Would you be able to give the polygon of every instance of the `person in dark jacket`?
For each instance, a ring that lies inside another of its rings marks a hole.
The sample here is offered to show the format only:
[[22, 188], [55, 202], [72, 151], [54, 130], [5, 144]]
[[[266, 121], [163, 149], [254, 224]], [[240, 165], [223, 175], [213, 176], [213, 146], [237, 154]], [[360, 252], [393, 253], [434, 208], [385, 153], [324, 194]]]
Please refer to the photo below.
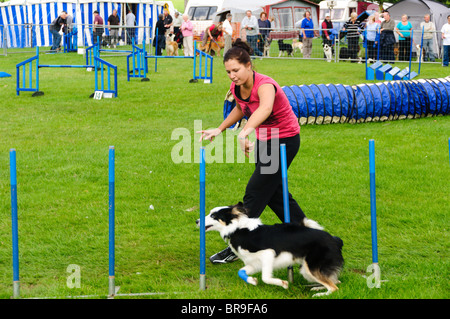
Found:
[[[385, 19], [381, 24], [380, 34], [381, 56], [381, 60], [386, 61], [395, 61], [394, 49], [394, 45], [396, 42], [394, 34], [395, 22], [391, 19], [388, 11], [383, 12], [383, 18]], [[396, 62], [391, 62], [394, 63]]]
[[59, 33], [61, 29], [66, 23], [67, 12], [63, 11], [62, 11], [60, 15], [55, 19], [52, 22], [49, 29], [52, 35], [52, 46], [51, 51], [55, 51], [60, 49], [61, 38], [61, 34]]
[[158, 16], [158, 20], [155, 27], [156, 29], [155, 39], [153, 41], [153, 46], [156, 47], [156, 55], [162, 55], [162, 50], [165, 49], [165, 35], [166, 29], [164, 25], [164, 16], [165, 15], [161, 14]]
[[[327, 44], [332, 50], [332, 54], [334, 54], [333, 40], [334, 36], [332, 33], [333, 25], [331, 18], [329, 13], [327, 13], [326, 12], [324, 21], [322, 23], [322, 35], [323, 45]], [[326, 58], [325, 54], [324, 53], [324, 58]]]

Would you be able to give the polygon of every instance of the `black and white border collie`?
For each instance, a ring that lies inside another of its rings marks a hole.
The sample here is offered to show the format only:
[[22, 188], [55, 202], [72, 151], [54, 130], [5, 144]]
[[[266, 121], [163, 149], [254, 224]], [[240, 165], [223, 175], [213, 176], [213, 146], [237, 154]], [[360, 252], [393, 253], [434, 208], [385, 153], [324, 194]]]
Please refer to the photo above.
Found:
[[305, 219], [306, 226], [292, 223], [286, 224], [263, 225], [259, 218], [249, 218], [242, 203], [232, 206], [217, 207], [211, 210], [209, 215], [205, 217], [205, 231], [218, 231], [236, 255], [244, 262], [245, 266], [239, 270], [239, 276], [249, 284], [257, 285], [257, 279], [250, 276], [255, 273], [262, 272], [262, 281], [266, 283], [280, 286], [286, 289], [288, 288], [288, 282], [277, 278], [273, 278], [273, 271], [297, 264], [301, 265], [300, 272], [307, 281], [319, 283], [323, 286], [313, 288], [312, 290], [328, 289], [326, 292], [314, 294], [313, 297], [328, 295], [337, 290], [338, 276], [344, 262], [341, 251], [343, 244], [342, 240], [318, 228], [322, 228], [312, 220]]

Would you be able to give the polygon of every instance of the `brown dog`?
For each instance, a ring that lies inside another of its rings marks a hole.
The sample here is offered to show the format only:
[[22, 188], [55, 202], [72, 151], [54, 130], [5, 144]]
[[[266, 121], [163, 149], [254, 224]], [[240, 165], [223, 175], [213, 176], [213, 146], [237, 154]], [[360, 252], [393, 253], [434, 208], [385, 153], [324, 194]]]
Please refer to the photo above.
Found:
[[221, 56], [220, 53], [221, 50], [224, 46], [224, 44], [217, 41], [209, 41], [204, 45], [206, 46], [202, 46], [202, 43], [199, 42], [197, 45], [197, 49], [211, 55], [211, 56], [218, 55], [216, 56]]
[[178, 44], [174, 40], [175, 35], [173, 34], [167, 34], [166, 37], [166, 52], [168, 56], [178, 56]]

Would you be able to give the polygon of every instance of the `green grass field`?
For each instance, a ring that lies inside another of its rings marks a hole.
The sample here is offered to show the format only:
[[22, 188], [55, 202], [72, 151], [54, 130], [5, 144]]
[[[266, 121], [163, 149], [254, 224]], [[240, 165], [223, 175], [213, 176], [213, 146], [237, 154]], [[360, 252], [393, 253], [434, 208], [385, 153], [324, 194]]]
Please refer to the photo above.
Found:
[[[230, 298], [283, 299], [312, 298], [306, 281], [295, 270], [295, 283], [287, 290], [261, 283], [256, 287], [245, 284], [236, 274], [243, 262], [217, 266], [207, 262], [207, 291], [199, 291], [199, 233], [194, 222], [199, 216], [198, 163], [174, 164], [170, 153], [179, 140], [171, 139], [175, 128], [186, 128], [191, 136], [191, 159], [199, 146], [193, 122], [201, 119], [203, 128], [216, 127], [222, 120], [223, 100], [230, 84], [220, 59], [214, 59], [214, 84], [188, 84], [192, 74], [192, 60], [160, 60], [156, 75], [150, 59], [150, 82], [126, 81], [126, 57], [108, 57], [104, 58], [119, 67], [119, 96], [115, 99], [92, 100], [88, 98], [94, 88], [94, 74], [81, 69], [41, 69], [41, 89], [46, 95], [34, 98], [28, 93], [15, 94], [15, 77], [0, 79], [0, 296], [3, 300], [12, 296], [12, 266], [9, 169], [9, 148], [17, 149], [21, 297], [60, 297], [86, 295], [106, 296], [108, 292], [108, 146], [116, 147], [116, 285], [121, 287], [119, 293], [165, 293], [145, 298]], [[449, 235], [450, 177], [449, 157], [450, 117], [435, 117], [379, 123], [303, 126], [301, 130], [301, 148], [289, 171], [289, 187], [308, 217], [318, 221], [331, 233], [343, 239], [345, 264], [340, 279], [339, 291], [325, 298], [336, 299], [370, 299], [449, 298]], [[280, 85], [333, 83], [354, 84], [364, 83], [364, 65], [345, 63], [331, 64], [321, 61], [258, 59], [253, 62], [257, 71], [272, 76]], [[241, 200], [254, 165], [250, 163], [211, 163], [207, 165], [206, 204], [208, 210], [216, 206], [233, 204]], [[377, 198], [379, 258], [381, 270], [381, 288], [368, 288], [368, 267], [371, 263], [368, 140], [376, 140]], [[41, 64], [83, 64], [83, 57], [76, 54], [42, 55]], [[0, 70], [15, 75], [15, 65], [33, 54], [18, 54], [0, 58]], [[438, 65], [423, 65], [420, 78], [448, 77], [449, 70]], [[67, 288], [68, 265], [81, 266], [81, 288]], [[224, 248], [225, 244], [217, 233], [207, 233], [207, 257]], [[279, 222], [268, 208], [261, 217], [264, 222], [270, 224]], [[280, 270], [275, 275], [286, 278], [286, 270]]]

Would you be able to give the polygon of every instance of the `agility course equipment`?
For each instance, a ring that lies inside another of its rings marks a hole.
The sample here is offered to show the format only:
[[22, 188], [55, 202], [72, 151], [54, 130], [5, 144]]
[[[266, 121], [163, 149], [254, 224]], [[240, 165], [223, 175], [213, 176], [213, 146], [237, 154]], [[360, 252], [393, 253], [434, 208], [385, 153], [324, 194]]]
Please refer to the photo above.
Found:
[[[360, 123], [437, 116], [450, 115], [450, 77], [433, 79], [423, 79], [408, 81], [402, 80], [354, 85], [354, 86], [339, 84], [320, 84], [283, 86], [282, 88], [288, 99], [291, 106], [301, 125], [312, 124], [349, 123]], [[236, 104], [232, 96], [227, 95], [224, 102], [223, 115], [225, 119]]]
[[11, 77], [11, 74], [4, 72], [0, 72], [0, 78], [9, 77]]
[[[370, 183], [370, 201], [371, 223], [371, 229], [372, 251], [372, 265], [375, 277], [375, 281], [378, 286], [380, 282], [380, 270], [378, 262], [378, 255], [377, 232], [377, 228], [376, 205], [376, 191], [375, 168], [375, 142], [372, 138], [369, 141], [369, 161]], [[379, 288], [379, 286], [376, 287]]]
[[[290, 211], [289, 202], [288, 179], [287, 171], [286, 148], [286, 144], [280, 144], [280, 149], [281, 169], [282, 181], [283, 199], [284, 217], [284, 223], [290, 223]], [[294, 277], [293, 271], [293, 267], [289, 265], [288, 270], [288, 282], [293, 283]]]
[[148, 69], [148, 59], [151, 58], [155, 59], [155, 72], [157, 72], [157, 67], [158, 59], [165, 59], [169, 58], [174, 59], [193, 59], [193, 78], [188, 82], [193, 83], [198, 82], [199, 79], [204, 81], [206, 83], [212, 83], [213, 79], [213, 57], [210, 55], [202, 51], [197, 49], [196, 41], [194, 41], [194, 56], [169, 56], [147, 55], [145, 47], [141, 48], [133, 44], [133, 49], [131, 54], [127, 56], [127, 78], [128, 82], [132, 78], [141, 78], [141, 81], [148, 81], [147, 77]]
[[18, 217], [17, 194], [17, 183], [16, 160], [16, 150], [11, 148], [10, 153], [10, 174], [11, 196], [11, 208], [12, 230], [12, 244], [13, 266], [13, 298], [16, 299], [20, 297], [20, 290], [19, 267], [19, 258], [18, 235]]
[[109, 150], [109, 298], [113, 298], [115, 294], [115, 147], [110, 145]]
[[205, 222], [205, 214], [206, 216], [205, 207], [205, 171], [206, 173], [205, 164], [205, 148], [201, 146], [200, 151], [200, 177], [199, 181], [200, 195], [200, 220], [199, 224], [200, 230], [200, 289], [205, 291], [206, 287], [206, 261], [205, 263], [206, 258]]
[[353, 86], [338, 84], [317, 84], [294, 86], [286, 86], [282, 88], [288, 98], [294, 112], [299, 119], [300, 125], [310, 124], [357, 123], [403, 119], [445, 115], [450, 114], [450, 78], [439, 78], [437, 79], [424, 79], [409, 81], [394, 81], [370, 84], [362, 84]]
[[[82, 65], [47, 65], [39, 63], [39, 47], [36, 47], [36, 55], [16, 65], [16, 92], [18, 96], [21, 91], [30, 92], [34, 92], [32, 96], [42, 96], [44, 93], [38, 89], [40, 88], [39, 68], [81, 68], [90, 69], [95, 71], [95, 91], [101, 91], [104, 93], [110, 93], [117, 97], [117, 67], [93, 54], [86, 53], [86, 64]], [[95, 45], [86, 49], [86, 52], [90, 52], [90, 50], [95, 50]]]
[[[411, 80], [418, 76], [420, 73], [422, 58], [422, 50], [420, 51], [419, 58], [419, 64], [418, 73], [412, 71], [412, 56], [414, 39], [414, 31], [411, 29], [410, 46], [409, 66], [401, 71], [398, 67], [394, 68], [388, 64], [383, 65], [382, 61], [377, 61], [373, 64], [369, 66], [369, 60], [367, 55], [368, 51], [366, 48], [365, 53], [365, 60], [366, 80], [384, 80], [388, 81], [395, 80]], [[421, 42], [420, 47], [423, 48], [423, 42], [424, 26], [422, 30]], [[365, 37], [365, 46], [367, 49], [367, 31], [364, 31]], [[380, 53], [380, 46], [378, 46], [378, 51], [377, 56], [379, 59]]]
[[65, 33], [63, 38], [64, 48], [63, 52], [65, 53], [72, 52], [77, 52], [78, 48], [78, 31], [76, 27], [71, 32], [67, 33]]

